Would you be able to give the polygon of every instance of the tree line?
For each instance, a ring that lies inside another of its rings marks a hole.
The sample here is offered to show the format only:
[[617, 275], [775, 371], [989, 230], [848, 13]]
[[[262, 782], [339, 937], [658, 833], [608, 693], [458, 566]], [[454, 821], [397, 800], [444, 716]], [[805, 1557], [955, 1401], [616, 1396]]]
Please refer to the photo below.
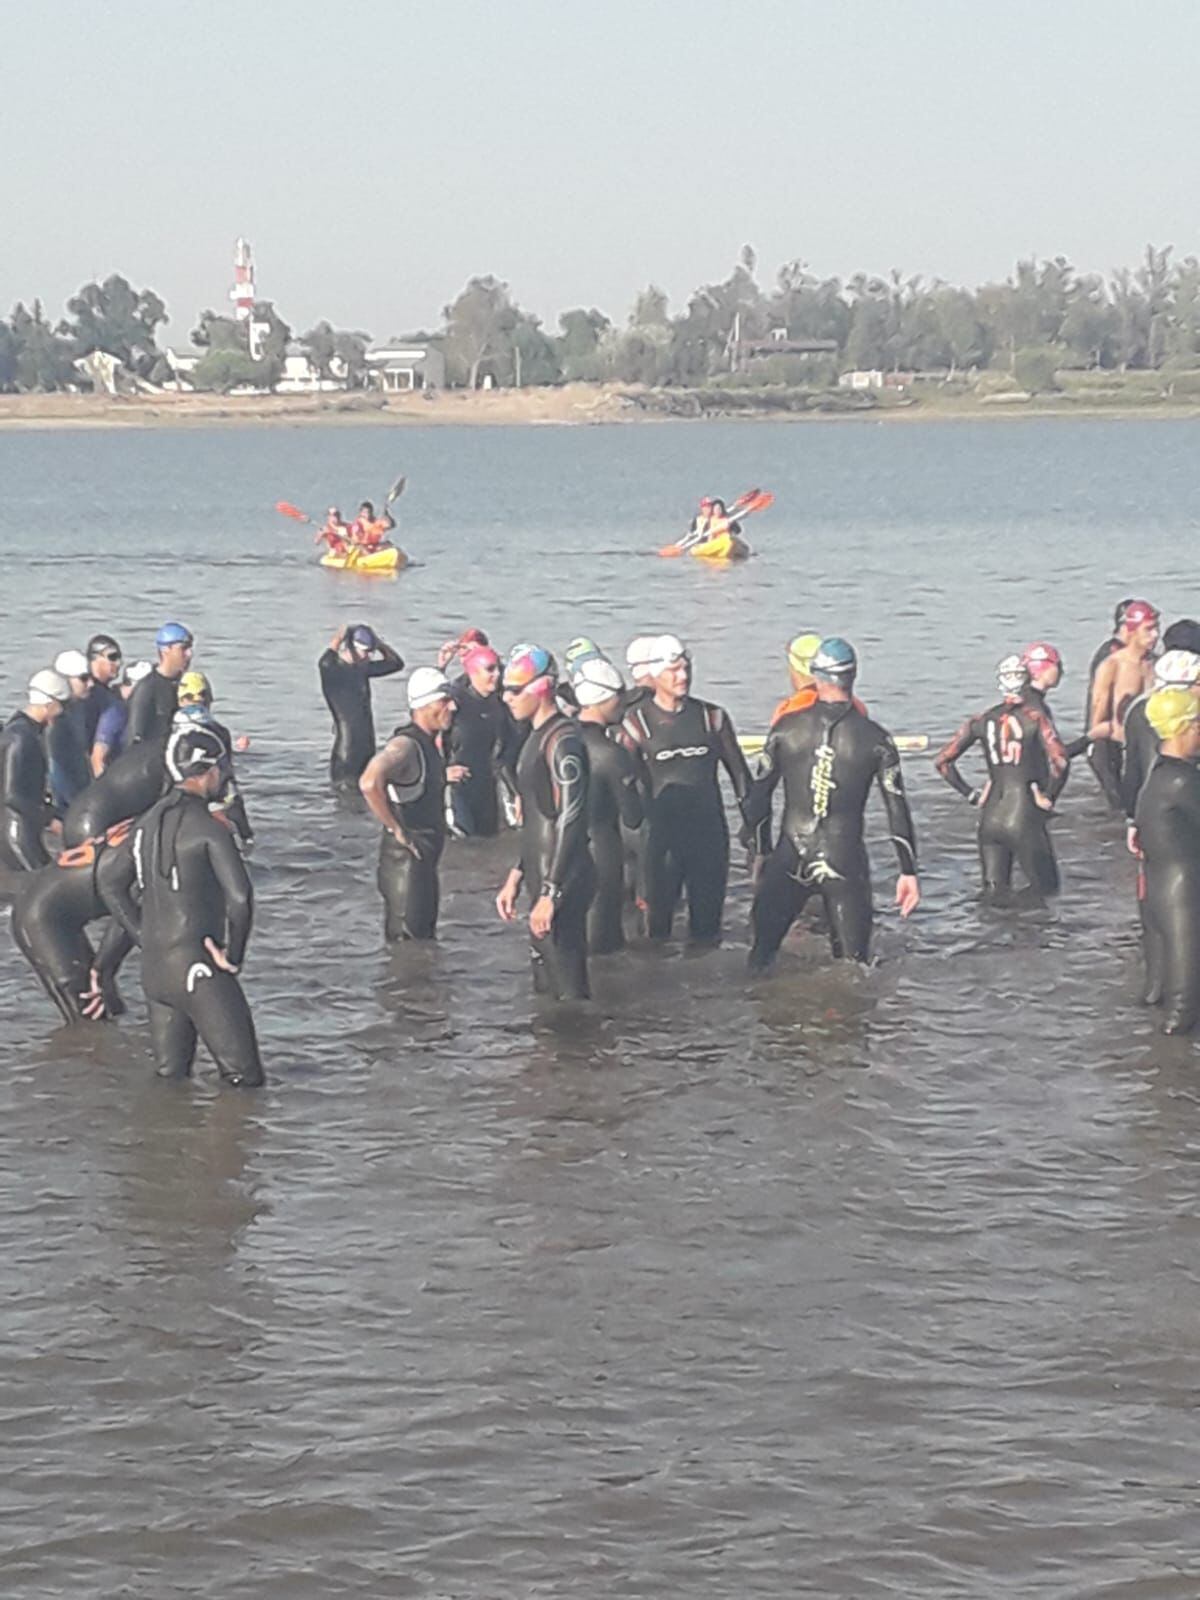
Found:
[[[730, 381], [828, 383], [848, 369], [961, 374], [998, 369], [1038, 387], [1056, 370], [1172, 370], [1200, 366], [1200, 263], [1194, 255], [1175, 260], [1172, 247], [1147, 247], [1140, 265], [1103, 275], [1078, 272], [1065, 258], [1019, 260], [1010, 278], [973, 289], [899, 273], [819, 278], [799, 259], [783, 265], [767, 287], [759, 282], [755, 253], [748, 245], [726, 279], [696, 288], [683, 310], [672, 315], [666, 294], [652, 284], [639, 294], [627, 318], [617, 323], [595, 307], [563, 311], [555, 333], [517, 303], [508, 285], [494, 276], [474, 277], [444, 310], [440, 328], [411, 337], [436, 343], [445, 353], [449, 385], [539, 386], [576, 380], [687, 387]], [[67, 302], [65, 316], [52, 324], [38, 300], [0, 320], [0, 391], [43, 391], [82, 386], [78, 362], [97, 351], [109, 353], [134, 377], [161, 384], [172, 375], [157, 335], [169, 318], [161, 297], [116, 275], [88, 284]], [[197, 387], [224, 391], [242, 384], [271, 389], [279, 382], [292, 332], [269, 301], [254, 309], [257, 333], [252, 353], [248, 323], [205, 310], [189, 338], [201, 357], [191, 378]], [[299, 339], [315, 371], [357, 387], [365, 382], [368, 335], [319, 322]], [[816, 346], [812, 354], [783, 353], [755, 361], [753, 375], [740, 371], [745, 346], [772, 339]]]

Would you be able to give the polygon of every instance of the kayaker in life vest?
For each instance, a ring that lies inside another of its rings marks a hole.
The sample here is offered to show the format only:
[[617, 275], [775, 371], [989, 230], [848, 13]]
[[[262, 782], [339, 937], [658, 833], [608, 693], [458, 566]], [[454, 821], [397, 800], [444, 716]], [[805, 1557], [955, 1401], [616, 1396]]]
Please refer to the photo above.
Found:
[[351, 530], [342, 517], [337, 506], [329, 508], [325, 522], [316, 536], [315, 543], [326, 543], [330, 553], [336, 555], [344, 555], [351, 537]]
[[725, 502], [719, 499], [705, 497], [700, 503], [699, 511], [684, 539], [680, 541], [680, 548], [685, 550], [725, 535], [740, 536], [742, 532], [741, 524], [730, 518]]
[[377, 518], [372, 502], [366, 501], [361, 504], [357, 515], [349, 530], [349, 537], [352, 545], [365, 550], [378, 549], [387, 542], [387, 535], [395, 528], [395, 522], [387, 508]]

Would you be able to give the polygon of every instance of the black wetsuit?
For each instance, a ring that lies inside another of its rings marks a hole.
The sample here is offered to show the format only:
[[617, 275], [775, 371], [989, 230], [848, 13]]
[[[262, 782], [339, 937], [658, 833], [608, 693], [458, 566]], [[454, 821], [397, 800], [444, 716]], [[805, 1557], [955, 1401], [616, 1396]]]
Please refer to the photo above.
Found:
[[1137, 799], [1136, 823], [1143, 860], [1144, 944], [1147, 973], [1145, 1001], [1165, 1006], [1164, 1033], [1188, 1032], [1200, 1017], [1200, 771], [1190, 760], [1159, 754]]
[[588, 757], [588, 822], [591, 852], [595, 870], [595, 889], [588, 917], [587, 931], [589, 952], [598, 956], [618, 949], [624, 945], [623, 912], [626, 899], [626, 853], [623, 829], [633, 833], [641, 828], [644, 813], [639, 766], [630, 752], [603, 725], [583, 720], [578, 725]]
[[718, 765], [725, 766], [739, 804], [744, 806], [752, 782], [731, 721], [721, 707], [687, 695], [677, 712], [664, 711], [652, 697], [643, 700], [622, 722], [620, 736], [624, 744], [641, 758], [648, 797], [648, 824], [642, 863], [643, 886], [647, 907], [647, 932], [651, 939], [669, 939], [681, 892], [686, 887], [690, 938], [706, 942], [719, 940], [729, 867], [729, 835], [718, 777]]
[[404, 661], [396, 652], [379, 641], [375, 647], [381, 658], [347, 661], [332, 647], [320, 656], [318, 663], [322, 691], [334, 721], [335, 737], [330, 762], [330, 777], [336, 783], [356, 782], [375, 753], [376, 740], [371, 701], [370, 681], [402, 671]]
[[1123, 808], [1127, 819], [1133, 820], [1140, 791], [1149, 774], [1159, 750], [1159, 740], [1149, 721], [1146, 710], [1149, 695], [1143, 695], [1133, 702], [1126, 714], [1124, 726], [1124, 759], [1121, 766], [1120, 789]]
[[[1044, 764], [1042, 774], [1037, 780], [1044, 793], [1053, 801], [1060, 796], [1069, 776], [1073, 747], [1069, 748], [1058, 734], [1066, 758], [1060, 774], [1052, 776], [1048, 760]], [[1044, 691], [1029, 685], [1022, 691], [1022, 699], [1043, 714], [1058, 733], [1057, 724]], [[1074, 754], [1080, 754], [1086, 747], [1086, 741]]]
[[980, 811], [978, 839], [985, 896], [1006, 896], [1010, 890], [1014, 859], [1019, 864], [1036, 896], [1042, 897], [1057, 893], [1060, 884], [1057, 865], [1047, 826], [1049, 814], [1034, 798], [1035, 787], [1060, 785], [1068, 760], [1053, 723], [1046, 713], [1024, 698], [1015, 697], [1002, 701], [979, 715], [968, 719], [934, 759], [938, 773], [968, 800], [975, 794], [954, 765], [975, 742], [982, 744], [988, 772], [988, 790]]
[[446, 738], [447, 760], [449, 765], [460, 764], [469, 768], [470, 777], [447, 788], [447, 802], [455, 831], [466, 836], [493, 836], [499, 831], [500, 817], [497, 782], [501, 783], [510, 799], [515, 791], [514, 763], [517, 739], [513, 720], [499, 693], [482, 695], [464, 678], [453, 685], [453, 699], [457, 710]]
[[73, 847], [100, 836], [119, 821], [141, 815], [161, 796], [166, 781], [165, 764], [166, 739], [142, 739], [129, 746], [76, 799], [68, 809], [63, 826], [63, 846]]
[[387, 786], [388, 803], [395, 817], [416, 850], [416, 854], [401, 845], [387, 829], [381, 837], [377, 882], [385, 903], [385, 938], [391, 943], [402, 939], [432, 940], [436, 935], [440, 896], [438, 867], [445, 840], [444, 760], [433, 737], [411, 723], [397, 728], [391, 738], [406, 737], [415, 751], [412, 774], [398, 774]]
[[164, 744], [170, 733], [178, 705], [178, 678], [168, 678], [156, 667], [137, 683], [128, 701], [129, 714], [126, 731], [126, 748], [140, 740], [161, 740]]
[[104, 888], [112, 915], [142, 947], [143, 985], [149, 1005], [152, 1041], [161, 1076], [180, 1077], [190, 1075], [198, 1035], [213, 1057], [225, 1082], [252, 1087], [262, 1082], [263, 1074], [252, 1016], [237, 977], [218, 966], [205, 944], [209, 937], [236, 967], [242, 962], [253, 922], [253, 894], [250, 880], [229, 828], [212, 816], [204, 798], [175, 787], [135, 824], [128, 867]]
[[520, 869], [532, 904], [546, 891], [556, 895], [555, 916], [548, 936], [531, 942], [535, 989], [559, 999], [587, 998], [589, 991], [587, 964], [587, 916], [594, 885], [594, 869], [588, 846], [588, 758], [578, 724], [557, 712], [526, 738], [517, 765], [517, 782], [522, 808]]
[[784, 785], [784, 806], [778, 843], [764, 863], [753, 901], [751, 967], [760, 971], [770, 964], [795, 917], [815, 892], [824, 898], [833, 956], [866, 962], [869, 956], [873, 917], [870, 866], [863, 835], [864, 813], [872, 782], [879, 784], [901, 874], [916, 874], [916, 845], [912, 819], [904, 790], [898, 751], [889, 733], [849, 702], [821, 702], [784, 716], [770, 729], [746, 810], [746, 831], [758, 828], [770, 819], [772, 794], [781, 777]]
[[90, 990], [92, 967], [96, 967], [107, 1015], [117, 1016], [125, 1009], [115, 988], [116, 973], [133, 942], [117, 922], [111, 923], [96, 953], [85, 931], [89, 923], [108, 915], [104, 886], [128, 868], [132, 842], [127, 829], [119, 829], [120, 838], [89, 845], [76, 852], [64, 852], [57, 861], [25, 877], [12, 908], [13, 937], [67, 1023], [84, 1020], [84, 997]]
[[92, 781], [90, 761], [90, 740], [87, 734], [87, 718], [88, 698], [73, 697], [65, 704], [61, 713], [48, 727], [45, 741], [51, 798], [57, 814], [64, 814], [71, 803]]
[[0, 864], [16, 870], [34, 870], [47, 864], [49, 857], [42, 843], [42, 832], [47, 819], [47, 766], [44, 741], [44, 726], [19, 710], [0, 732], [0, 801], [3, 807], [3, 834], [0, 838]]

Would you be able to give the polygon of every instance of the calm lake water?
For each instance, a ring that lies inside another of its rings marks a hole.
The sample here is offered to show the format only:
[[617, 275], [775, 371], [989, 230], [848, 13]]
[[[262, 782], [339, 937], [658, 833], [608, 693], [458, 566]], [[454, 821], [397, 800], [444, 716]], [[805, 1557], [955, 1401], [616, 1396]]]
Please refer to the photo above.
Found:
[[[255, 741], [240, 767], [254, 823], [259, 917], [246, 977], [271, 1081], [257, 1096], [220, 1092], [205, 1061], [190, 1088], [155, 1081], [139, 1005], [119, 1027], [67, 1033], [5, 936], [0, 943], [0, 1587], [5, 1595], [261, 1597], [789, 1596], [1194, 1600], [1199, 1591], [1200, 1046], [1160, 1039], [1134, 1001], [1138, 971], [1131, 865], [1085, 771], [1071, 779], [1055, 829], [1065, 893], [1050, 913], [998, 914], [977, 907], [973, 815], [917, 756], [905, 759], [923, 857], [924, 905], [906, 926], [886, 910], [896, 866], [872, 820], [882, 918], [873, 971], [836, 970], [813, 933], [794, 935], [772, 980], [746, 980], [747, 872], [736, 862], [723, 949], [699, 958], [637, 947], [595, 967], [592, 1006], [559, 1014], [532, 999], [524, 943], [491, 909], [512, 841], [450, 847], [439, 947], [387, 954], [373, 881], [377, 828], [326, 788], [328, 728], [314, 661], [339, 622], [367, 618], [416, 665], [467, 623], [559, 648], [582, 631], [618, 652], [633, 633], [672, 628], [694, 647], [697, 688], [759, 732], [784, 686], [783, 643], [803, 627], [845, 632], [860, 646], [862, 697], [894, 731], [942, 736], [992, 699], [995, 660], [1035, 637], [1050, 637], [1067, 655], [1059, 725], [1077, 731], [1086, 661], [1120, 596], [1144, 591], [1171, 617], [1200, 612], [1193, 561], [1200, 513], [1200, 426], [1185, 421], [973, 424], [0, 433], [0, 539], [5, 575], [0, 704], [15, 709], [27, 672], [104, 626], [138, 657], [168, 615], [192, 625], [225, 722]], [[272, 502], [350, 506], [406, 471], [400, 540], [420, 564], [391, 583], [324, 572]], [[777, 505], [746, 528], [761, 556], [727, 572], [653, 557], [705, 492], [732, 494], [761, 483]], [[381, 731], [400, 718], [401, 679], [375, 694]]]

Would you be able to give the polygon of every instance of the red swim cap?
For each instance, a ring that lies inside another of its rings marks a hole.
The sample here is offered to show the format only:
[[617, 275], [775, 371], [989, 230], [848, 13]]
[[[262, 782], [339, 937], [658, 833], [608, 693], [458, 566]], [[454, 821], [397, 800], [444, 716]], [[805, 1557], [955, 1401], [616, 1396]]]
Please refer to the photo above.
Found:
[[462, 654], [462, 663], [465, 670], [468, 674], [484, 668], [499, 665], [499, 657], [495, 650], [485, 644], [475, 644], [464, 650]]
[[1062, 659], [1060, 653], [1053, 645], [1039, 641], [1028, 646], [1022, 654], [1022, 660], [1027, 667], [1032, 670], [1050, 666], [1062, 667]]
[[1124, 610], [1122, 625], [1134, 627], [1159, 620], [1160, 612], [1147, 601], [1139, 599], [1135, 599], [1130, 601]]
[[472, 628], [465, 631], [459, 638], [457, 642], [458, 649], [462, 651], [472, 646], [488, 646], [489, 642], [487, 635], [481, 630], [477, 628]]

